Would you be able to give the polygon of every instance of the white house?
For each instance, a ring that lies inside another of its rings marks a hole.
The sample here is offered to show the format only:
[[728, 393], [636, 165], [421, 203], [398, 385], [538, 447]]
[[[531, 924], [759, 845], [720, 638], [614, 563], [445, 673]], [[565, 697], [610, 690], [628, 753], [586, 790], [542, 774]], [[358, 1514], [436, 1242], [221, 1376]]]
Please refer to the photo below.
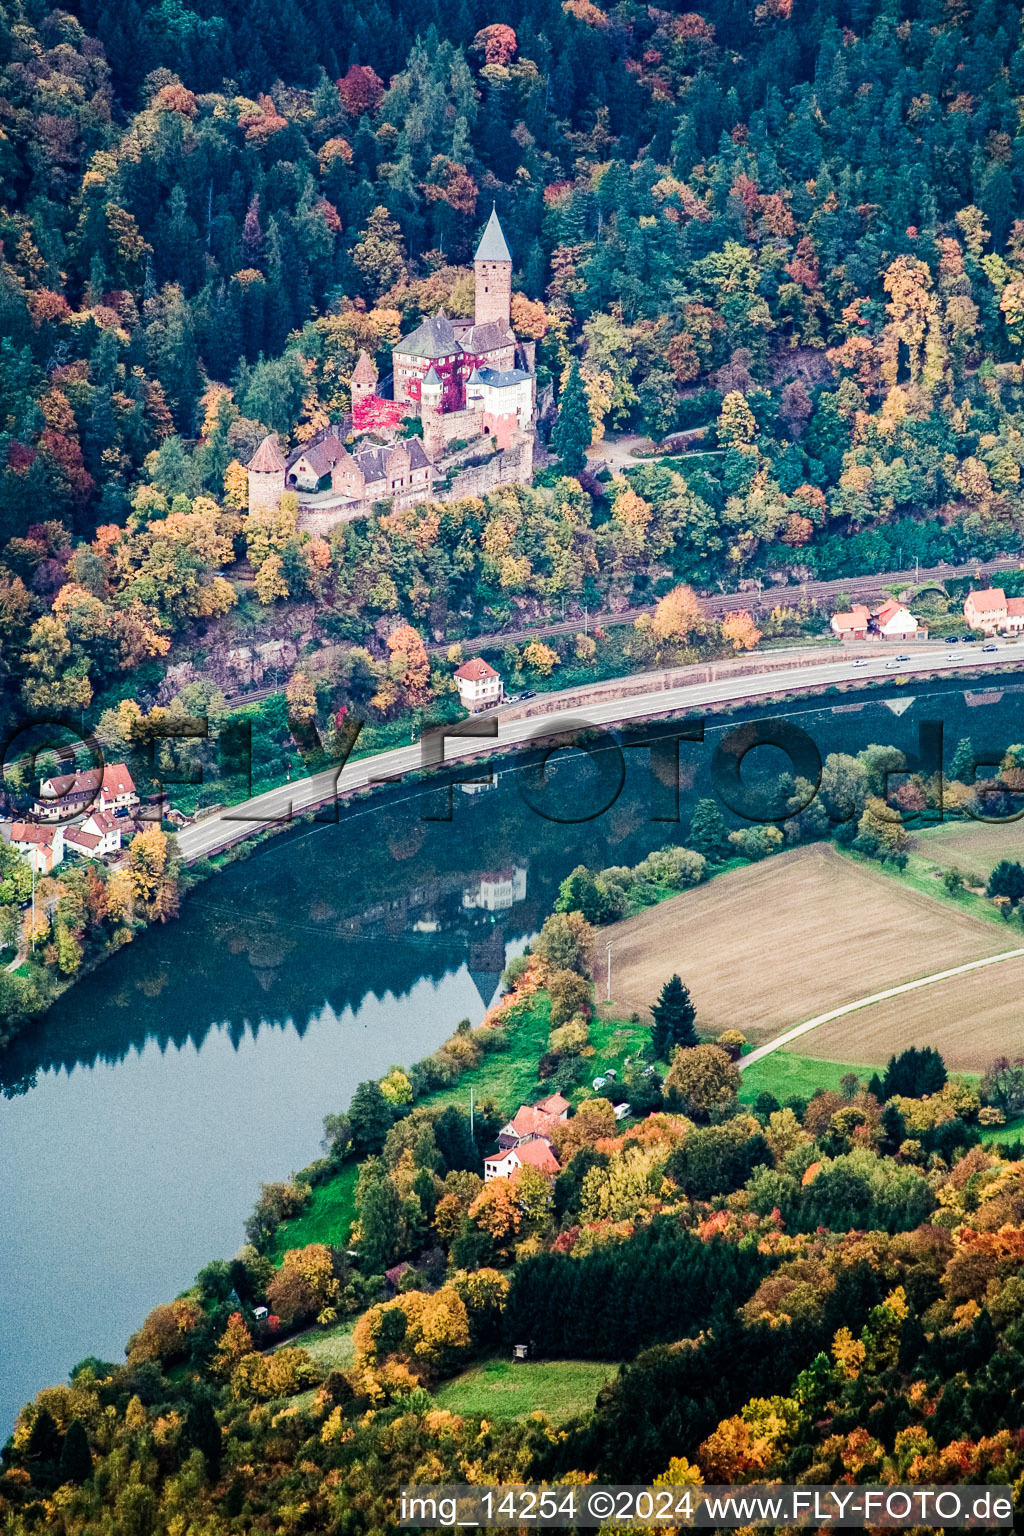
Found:
[[481, 658], [477, 657], [466, 662], [454, 673], [461, 704], [472, 713], [499, 704], [503, 697], [503, 684], [499, 674]]
[[874, 627], [881, 638], [886, 639], [904, 640], [917, 638], [919, 627], [918, 621], [906, 607], [894, 599], [889, 599], [873, 616]]
[[16, 821], [5, 826], [4, 831], [9, 833], [10, 846], [20, 852], [37, 874], [48, 874], [63, 862], [65, 850], [64, 845], [64, 829], [59, 826], [41, 826], [35, 823]]
[[870, 619], [869, 609], [864, 604], [854, 604], [849, 611], [840, 611], [833, 614], [830, 621], [831, 631], [844, 640], [863, 640], [867, 638]]
[[81, 823], [81, 831], [96, 836], [99, 840], [97, 852], [101, 857], [121, 850], [122, 823], [108, 810], [95, 810]]
[[85, 857], [101, 858], [119, 851], [121, 847], [121, 824], [110, 811], [95, 811], [81, 823], [66, 827], [63, 831], [66, 851], [78, 853]]
[[465, 910], [505, 911], [526, 899], [527, 868], [517, 866], [482, 875], [477, 886], [463, 889], [462, 905]]
[[526, 1166], [533, 1167], [546, 1174], [553, 1175], [560, 1171], [560, 1166], [548, 1140], [542, 1136], [534, 1135], [503, 1152], [499, 1151], [484, 1161], [484, 1179], [485, 1183], [497, 1178], [509, 1178], [520, 1168]]

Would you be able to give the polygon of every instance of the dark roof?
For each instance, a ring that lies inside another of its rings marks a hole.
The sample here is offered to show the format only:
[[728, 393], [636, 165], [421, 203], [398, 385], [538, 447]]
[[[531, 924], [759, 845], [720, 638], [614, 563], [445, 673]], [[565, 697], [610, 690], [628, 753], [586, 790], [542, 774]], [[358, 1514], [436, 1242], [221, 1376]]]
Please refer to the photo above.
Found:
[[483, 356], [492, 351], [515, 344], [515, 337], [507, 324], [499, 320], [495, 320], [471, 326], [459, 335], [463, 350], [474, 355]]
[[496, 207], [492, 204], [491, 213], [483, 235], [475, 254], [474, 261], [486, 260], [512, 263], [512, 259], [496, 212]]
[[[400, 445], [394, 444], [381, 447], [365, 447], [355, 453], [355, 460], [368, 485], [385, 478], [392, 456]], [[414, 437], [403, 441], [402, 445], [408, 449], [410, 469], [418, 469], [431, 464], [420, 439]]]
[[301, 445], [289, 455], [286, 466], [290, 470], [300, 459], [305, 458], [319, 479], [328, 474], [336, 463], [347, 456], [347, 450], [340, 439], [340, 428], [336, 425], [332, 425], [306, 443]]
[[501, 371], [485, 368], [477, 372], [478, 381], [487, 386], [500, 388], [512, 386], [530, 378], [529, 374], [522, 370], [516, 369]]
[[430, 359], [438, 359], [459, 354], [462, 349], [456, 337], [450, 321], [442, 309], [438, 314], [422, 321], [419, 327], [407, 336], [400, 339], [394, 349], [395, 353]]

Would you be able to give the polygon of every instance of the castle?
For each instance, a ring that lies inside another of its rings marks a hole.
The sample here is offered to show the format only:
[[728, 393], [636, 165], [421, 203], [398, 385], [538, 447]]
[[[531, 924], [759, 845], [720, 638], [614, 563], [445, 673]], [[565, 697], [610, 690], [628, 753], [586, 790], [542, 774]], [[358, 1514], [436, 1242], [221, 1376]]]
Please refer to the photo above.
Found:
[[[264, 437], [248, 466], [249, 508], [276, 506], [286, 489], [298, 492], [301, 527], [324, 531], [337, 522], [369, 514], [375, 502], [389, 500], [398, 508], [428, 499], [448, 500], [481, 493], [497, 483], [532, 482], [536, 384], [534, 342], [518, 340], [511, 326], [512, 258], [494, 208], [474, 257], [474, 319], [451, 319], [441, 310], [398, 341], [392, 352], [393, 399], [377, 394], [378, 372], [368, 353], [361, 351], [351, 377], [351, 415], [284, 456], [274, 435]], [[402, 436], [405, 419], [420, 419], [422, 436]]]

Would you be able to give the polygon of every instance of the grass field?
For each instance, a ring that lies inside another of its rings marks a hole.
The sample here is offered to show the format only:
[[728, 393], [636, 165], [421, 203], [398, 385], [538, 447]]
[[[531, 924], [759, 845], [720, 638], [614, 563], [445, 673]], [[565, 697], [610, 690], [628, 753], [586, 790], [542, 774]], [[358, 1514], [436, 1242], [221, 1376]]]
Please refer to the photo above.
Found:
[[349, 1247], [349, 1229], [356, 1216], [355, 1193], [358, 1171], [355, 1162], [346, 1165], [334, 1179], [315, 1188], [307, 1208], [292, 1221], [281, 1224], [266, 1254], [278, 1264], [286, 1251], [316, 1242], [324, 1242], [343, 1249]]
[[973, 876], [979, 884], [986, 882], [993, 868], [1002, 859], [1024, 862], [1024, 819], [1019, 821], [997, 824], [963, 821], [953, 821], [917, 833], [912, 838], [910, 851], [941, 869], [958, 869], [966, 876]]
[[325, 1371], [348, 1368], [354, 1361], [353, 1335], [357, 1319], [353, 1317], [326, 1329], [315, 1328], [288, 1339], [284, 1347], [301, 1346]]
[[771, 1092], [781, 1104], [791, 1097], [810, 1099], [818, 1088], [839, 1091], [842, 1075], [855, 1071], [863, 1081], [868, 1079], [877, 1066], [805, 1057], [785, 1050], [780, 1050], [756, 1063], [743, 1073], [739, 1098], [743, 1104], [752, 1104], [761, 1092]]
[[520, 1418], [539, 1409], [556, 1422], [563, 1422], [591, 1409], [601, 1386], [616, 1373], [617, 1367], [610, 1363], [576, 1360], [515, 1362], [495, 1359], [474, 1367], [443, 1385], [436, 1394], [437, 1405], [455, 1412], [484, 1415], [489, 1418]]
[[[619, 1015], [634, 1008], [644, 1017], [666, 978], [677, 970], [691, 990], [703, 1034], [737, 1027], [758, 1043], [807, 1018], [885, 988], [1015, 946], [1020, 935], [1003, 924], [983, 921], [953, 901], [937, 899], [865, 861], [845, 858], [828, 844], [815, 844], [722, 875], [602, 932], [602, 941], [612, 940], [613, 1002]], [[815, 1056], [839, 1061], [884, 1062], [893, 1050], [909, 1044], [935, 1044], [957, 1069], [981, 1069], [1020, 1034], [1007, 1016], [1004, 994], [1015, 976], [1019, 990], [1024, 964], [1009, 963], [948, 985], [940, 999], [938, 986], [887, 1006], [884, 1029], [874, 1027], [875, 1009], [826, 1027], [812, 1036]]]

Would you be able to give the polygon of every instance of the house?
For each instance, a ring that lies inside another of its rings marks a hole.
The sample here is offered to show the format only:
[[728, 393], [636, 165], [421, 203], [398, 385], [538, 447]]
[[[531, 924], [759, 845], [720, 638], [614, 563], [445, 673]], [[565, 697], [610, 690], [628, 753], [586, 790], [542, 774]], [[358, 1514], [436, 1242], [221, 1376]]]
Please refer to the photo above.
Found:
[[521, 1105], [512, 1120], [502, 1127], [498, 1135], [498, 1146], [504, 1150], [510, 1149], [531, 1136], [546, 1134], [554, 1124], [565, 1121], [568, 1117], [570, 1102], [557, 1092], [532, 1105]]
[[455, 679], [461, 704], [472, 713], [499, 704], [503, 697], [503, 683], [498, 672], [481, 658], [477, 657], [466, 662], [455, 671]]
[[97, 835], [100, 839], [99, 853], [101, 856], [120, 851], [122, 834], [125, 823], [124, 818], [117, 818], [110, 810], [93, 810], [80, 826], [83, 831]]
[[621, 1102], [613, 1106], [613, 1111], [616, 1121], [622, 1120], [628, 1117], [631, 1112], [631, 1105], [627, 1102]]
[[101, 858], [120, 851], [124, 822], [109, 811], [98, 810], [93, 812], [82, 822], [65, 828], [65, 846], [68, 851], [79, 853], [87, 857]]
[[904, 605], [893, 599], [889, 599], [872, 615], [872, 626], [881, 639], [905, 640], [917, 638], [919, 629], [919, 622]]
[[866, 605], [856, 604], [849, 611], [833, 613], [829, 626], [835, 634], [845, 641], [863, 640], [867, 638], [870, 619], [870, 614]]
[[96, 834], [85, 831], [78, 825], [72, 825], [65, 830], [65, 850], [91, 858], [100, 857], [99, 850], [101, 838]]
[[484, 1183], [500, 1178], [509, 1178], [522, 1167], [532, 1167], [545, 1174], [554, 1175], [560, 1171], [560, 1165], [548, 1140], [540, 1135], [531, 1135], [504, 1151], [500, 1149], [484, 1162]]
[[117, 763], [72, 774], [51, 777], [41, 780], [39, 795], [34, 806], [35, 815], [47, 820], [66, 820], [84, 810], [94, 810], [122, 812], [140, 803], [133, 779], [125, 764]]
[[4, 840], [24, 857], [37, 874], [48, 874], [63, 862], [65, 850], [64, 846], [65, 832], [62, 826], [42, 826], [36, 823], [16, 821], [3, 824]]
[[466, 887], [463, 891], [462, 905], [465, 910], [505, 911], [526, 899], [527, 868], [520, 866], [505, 868], [495, 872], [482, 875], [477, 886]]
[[1024, 597], [1007, 597], [1003, 588], [990, 588], [969, 592], [964, 603], [964, 618], [969, 627], [989, 635], [1000, 633], [1018, 634], [1024, 632]]

